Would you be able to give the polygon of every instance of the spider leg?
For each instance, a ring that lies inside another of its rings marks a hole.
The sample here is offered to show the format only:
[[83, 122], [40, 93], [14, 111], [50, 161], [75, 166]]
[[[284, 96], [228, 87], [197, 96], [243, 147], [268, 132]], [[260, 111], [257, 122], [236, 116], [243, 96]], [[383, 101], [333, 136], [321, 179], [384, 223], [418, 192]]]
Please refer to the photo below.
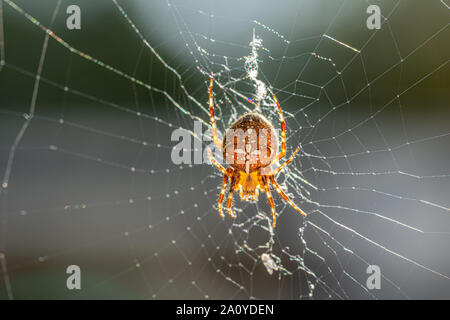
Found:
[[225, 192], [228, 180], [228, 175], [226, 172], [224, 175], [224, 178], [220, 194], [218, 201], [218, 210], [221, 217], [224, 218], [223, 210], [222, 208], [222, 204], [224, 197]]
[[287, 161], [286, 161], [279, 167], [273, 172], [273, 175], [276, 175], [282, 170], [292, 161], [299, 150], [299, 148], [298, 147]]
[[219, 169], [222, 173], [227, 174], [227, 170], [214, 158], [210, 149], [208, 149], [208, 151], [211, 162], [212, 163]]
[[285, 125], [285, 121], [284, 116], [282, 112], [281, 107], [275, 95], [273, 95], [273, 98], [277, 106], [280, 118], [281, 124], [281, 145], [282, 149], [280, 153], [278, 154], [277, 161], [278, 161], [283, 158], [286, 154], [286, 142]]
[[217, 135], [217, 128], [214, 113], [213, 91], [213, 78], [211, 77], [209, 89], [209, 102], [210, 120], [212, 128], [212, 137], [214, 142], [219, 149], [223, 148], [221, 147], [222, 144]]
[[232, 218], [236, 218], [236, 216], [233, 212], [232, 208], [231, 207], [233, 196], [233, 191], [234, 193], [236, 179], [234, 175], [233, 175], [231, 179], [228, 196], [227, 203], [227, 209], [229, 213]]
[[304, 216], [306, 216], [306, 215], [295, 203], [291, 201], [287, 195], [283, 192], [281, 188], [276, 181], [275, 182], [274, 176], [270, 176], [270, 181], [275, 188], [278, 193], [282, 196], [285, 201], [289, 203], [292, 207]]
[[276, 215], [275, 208], [273, 200], [269, 186], [268, 181], [264, 182], [264, 186], [268, 201], [271, 208], [271, 211], [273, 219], [273, 223], [272, 225], [274, 229], [276, 225]]

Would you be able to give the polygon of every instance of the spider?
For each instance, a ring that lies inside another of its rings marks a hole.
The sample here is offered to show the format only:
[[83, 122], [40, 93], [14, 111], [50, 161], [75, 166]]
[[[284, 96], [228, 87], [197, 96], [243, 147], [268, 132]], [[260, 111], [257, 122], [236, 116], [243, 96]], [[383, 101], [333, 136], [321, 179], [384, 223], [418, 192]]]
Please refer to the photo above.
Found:
[[[260, 191], [265, 192], [270, 206], [273, 220], [272, 227], [276, 227], [276, 213], [270, 187], [273, 186], [283, 199], [304, 216], [306, 215], [283, 191], [275, 180], [275, 176], [291, 162], [299, 150], [297, 147], [292, 156], [276, 169], [272, 171], [270, 167], [274, 162], [280, 161], [286, 154], [285, 131], [285, 122], [281, 107], [275, 95], [272, 95], [277, 107], [281, 123], [281, 153], [276, 154], [278, 149], [277, 136], [274, 128], [270, 122], [259, 113], [246, 113], [235, 121], [226, 131], [223, 141], [219, 141], [214, 113], [213, 92], [213, 78], [211, 78], [209, 89], [209, 106], [213, 140], [217, 147], [222, 150], [227, 168], [223, 167], [213, 156], [210, 149], [209, 154], [211, 161], [224, 175], [222, 186], [218, 200], [218, 209], [220, 216], [224, 219], [223, 208], [223, 202], [228, 182], [229, 190], [226, 206], [230, 216], [236, 218], [231, 207], [234, 191], [240, 190], [240, 198], [245, 201], [257, 201]], [[237, 136], [233, 133], [240, 130], [246, 134]]]

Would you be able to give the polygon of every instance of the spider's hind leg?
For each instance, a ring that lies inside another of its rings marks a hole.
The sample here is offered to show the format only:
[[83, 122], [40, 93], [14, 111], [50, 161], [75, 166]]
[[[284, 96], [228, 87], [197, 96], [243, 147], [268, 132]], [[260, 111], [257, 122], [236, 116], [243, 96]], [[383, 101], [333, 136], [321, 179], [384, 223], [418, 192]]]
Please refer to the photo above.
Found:
[[276, 213], [272, 195], [270, 189], [268, 176], [264, 175], [265, 176], [260, 176], [260, 185], [262, 189], [266, 194], [270, 207], [271, 207], [272, 219], [273, 220], [272, 227], [275, 228], [276, 224]]
[[276, 181], [275, 180], [273, 176], [270, 176], [270, 181], [278, 193], [282, 196], [285, 201], [289, 203], [292, 207], [304, 216], [306, 216], [306, 214], [291, 200], [289, 198], [283, 191]]
[[229, 213], [232, 218], [236, 218], [236, 216], [233, 212], [231, 205], [232, 205], [233, 194], [235, 187], [236, 182], [236, 178], [233, 174], [231, 177], [231, 179], [227, 202], [227, 209]]
[[226, 188], [228, 180], [228, 175], [229, 174], [225, 173], [223, 182], [221, 190], [218, 201], [218, 210], [221, 217], [224, 218], [223, 209], [222, 203], [224, 198]]

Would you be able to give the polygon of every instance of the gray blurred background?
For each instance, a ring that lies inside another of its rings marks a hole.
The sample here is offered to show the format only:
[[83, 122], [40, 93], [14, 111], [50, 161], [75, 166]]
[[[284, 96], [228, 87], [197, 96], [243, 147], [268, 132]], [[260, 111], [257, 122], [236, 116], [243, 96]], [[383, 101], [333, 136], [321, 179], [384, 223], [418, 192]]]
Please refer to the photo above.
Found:
[[[304, 203], [292, 189], [294, 199], [306, 210], [320, 210], [324, 214], [314, 213], [307, 219], [328, 232], [332, 239], [307, 224], [303, 236], [309, 247], [325, 259], [325, 263], [305, 252], [297, 230], [304, 225], [302, 219], [276, 196], [277, 210], [281, 212], [276, 231], [277, 250], [291, 276], [268, 275], [257, 255], [236, 254], [236, 244], [247, 238], [253, 245], [264, 244], [266, 235], [233, 227], [229, 217], [222, 222], [215, 209], [221, 178], [210, 165], [176, 166], [170, 161], [171, 133], [175, 127], [193, 129], [193, 119], [177, 110], [163, 94], [156, 93], [77, 55], [50, 37], [35, 98], [35, 116], [27, 121], [46, 34], [6, 2], [1, 3], [5, 63], [0, 70], [0, 177], [3, 181], [10, 161], [9, 185], [0, 192], [0, 252], [4, 254], [0, 283], [0, 299], [132, 299], [273, 298], [296, 299], [308, 294], [305, 272], [280, 251], [284, 248], [305, 258], [305, 264], [336, 292], [330, 298], [379, 299], [417, 298], [450, 299], [449, 136], [449, 9], [440, 1], [228, 1], [118, 1], [125, 12], [161, 57], [178, 71], [189, 94], [206, 106], [208, 78], [198, 70], [219, 71], [220, 56], [239, 58], [248, 55], [254, 27], [271, 55], [261, 54], [261, 72], [277, 93], [287, 117], [289, 151], [300, 143], [304, 149], [293, 165], [305, 172], [304, 177], [319, 188], [310, 198], [324, 206], [319, 208]], [[209, 121], [208, 116], [184, 94], [177, 79], [142, 42], [112, 1], [71, 1], [25, 0], [13, 2], [73, 47], [169, 94], [192, 114]], [[381, 290], [369, 293], [364, 289], [367, 264], [379, 265], [384, 276]], [[378, 4], [387, 21], [378, 32], [366, 29], [367, 5]], [[82, 291], [67, 291], [65, 269], [74, 263], [82, 269]], [[81, 30], [67, 30], [65, 9], [72, 3], [81, 7]], [[235, 206], [244, 208], [236, 222], [248, 220], [260, 209], [268, 213], [264, 195], [257, 206], [235, 201]], [[375, 241], [379, 247], [331, 223], [325, 215]], [[328, 63], [305, 54], [313, 52], [332, 59], [343, 75], [332, 80], [336, 70]], [[312, 170], [321, 169], [338, 172], [393, 173], [378, 175], [332, 175]], [[362, 50], [355, 59], [355, 52], [321, 36], [327, 34]], [[257, 20], [293, 41], [289, 44], [251, 21]], [[413, 230], [363, 212], [371, 211], [421, 230]], [[312, 298], [325, 299], [330, 295], [324, 285], [318, 284]], [[325, 95], [306, 83], [327, 84]], [[196, 43], [214, 56], [192, 52]], [[232, 112], [222, 105], [218, 116], [226, 119]], [[319, 97], [316, 102], [301, 98], [300, 94]], [[334, 105], [340, 108], [317, 123]], [[307, 154], [326, 156], [327, 164]], [[11, 148], [27, 122], [16, 149]], [[336, 206], [353, 208], [357, 211], [341, 210]], [[370, 88], [355, 96], [369, 82]], [[398, 173], [412, 173], [417, 178]], [[441, 208], [420, 201], [438, 204]]]

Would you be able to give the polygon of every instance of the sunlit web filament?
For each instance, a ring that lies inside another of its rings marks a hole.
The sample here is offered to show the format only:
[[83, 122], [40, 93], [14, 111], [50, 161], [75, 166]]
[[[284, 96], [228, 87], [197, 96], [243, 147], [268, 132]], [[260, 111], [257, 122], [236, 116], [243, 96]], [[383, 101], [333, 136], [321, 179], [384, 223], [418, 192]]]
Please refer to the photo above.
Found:
[[360, 53], [360, 50], [356, 49], [349, 45], [334, 38], [325, 34], [324, 33], [324, 37], [325, 37], [339, 44], [356, 52]]

